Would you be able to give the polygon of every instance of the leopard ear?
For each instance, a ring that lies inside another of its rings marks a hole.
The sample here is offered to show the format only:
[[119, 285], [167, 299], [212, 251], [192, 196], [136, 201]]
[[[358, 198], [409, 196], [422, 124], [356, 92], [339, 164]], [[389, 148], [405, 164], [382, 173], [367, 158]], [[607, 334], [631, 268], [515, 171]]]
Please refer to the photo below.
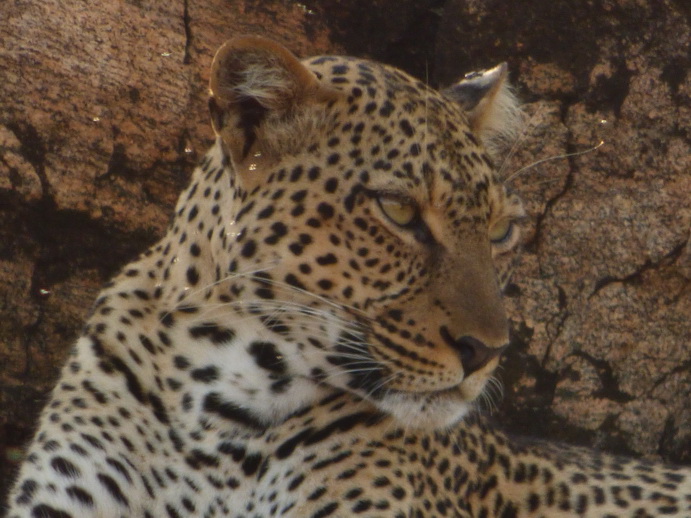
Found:
[[447, 89], [443, 92], [446, 96], [459, 103], [467, 115], [472, 131], [478, 135], [491, 153], [503, 147], [506, 142], [512, 143], [523, 125], [523, 114], [507, 80], [508, 68], [505, 62], [493, 68], [468, 74], [457, 83]]
[[250, 154], [257, 156], [273, 152], [279, 153], [288, 136], [299, 134], [300, 126], [310, 119], [308, 112], [329, 99], [332, 93], [321, 85], [313, 73], [306, 68], [287, 49], [272, 41], [252, 35], [230, 39], [217, 51], [211, 69], [209, 103], [212, 125], [217, 135], [221, 137], [225, 148], [236, 167], [248, 158]]

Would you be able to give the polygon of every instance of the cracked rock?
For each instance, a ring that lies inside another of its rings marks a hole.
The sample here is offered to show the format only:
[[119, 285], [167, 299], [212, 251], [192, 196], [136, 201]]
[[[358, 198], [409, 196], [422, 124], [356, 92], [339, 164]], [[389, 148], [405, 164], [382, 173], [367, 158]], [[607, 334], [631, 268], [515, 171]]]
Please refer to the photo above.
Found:
[[[691, 154], [688, 131], [691, 81], [685, 44], [691, 35], [688, 21], [678, 3], [668, 1], [644, 4], [617, 0], [598, 6], [565, 1], [533, 2], [529, 8], [508, 0], [486, 2], [449, 1], [437, 39], [438, 58], [437, 69], [441, 82], [449, 82], [460, 65], [507, 60], [528, 114], [545, 113], [538, 128], [531, 125], [506, 171], [510, 173], [536, 161], [538, 165], [516, 177], [512, 186], [525, 197], [529, 216], [524, 259], [514, 276], [516, 296], [508, 299], [516, 330], [516, 344], [503, 362], [506, 397], [498, 419], [517, 432], [593, 445], [628, 454], [659, 455], [673, 462], [691, 462], [691, 369], [691, 306], [689, 237], [691, 233]], [[565, 154], [574, 154], [565, 160], [538, 161]], [[602, 142], [596, 151], [581, 153]]]

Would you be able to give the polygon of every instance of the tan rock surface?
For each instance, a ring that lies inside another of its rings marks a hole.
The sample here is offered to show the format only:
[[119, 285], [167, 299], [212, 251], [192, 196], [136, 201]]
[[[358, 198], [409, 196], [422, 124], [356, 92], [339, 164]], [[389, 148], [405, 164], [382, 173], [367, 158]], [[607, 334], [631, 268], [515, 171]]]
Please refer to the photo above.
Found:
[[[437, 40], [439, 79], [450, 82], [459, 64], [471, 68], [507, 58], [531, 119], [526, 135], [506, 169], [509, 174], [533, 163], [511, 183], [525, 198], [529, 215], [524, 262], [516, 273], [511, 301], [516, 341], [504, 362], [505, 399], [497, 418], [510, 429], [527, 434], [570, 440], [631, 454], [660, 455], [673, 462], [691, 463], [691, 152], [689, 132], [691, 88], [688, 53], [690, 37], [689, 18], [678, 3], [618, 0], [602, 3], [534, 2], [531, 9], [510, 0], [490, 2], [448, 2]], [[597, 150], [564, 159], [538, 161], [588, 149], [604, 142]]]

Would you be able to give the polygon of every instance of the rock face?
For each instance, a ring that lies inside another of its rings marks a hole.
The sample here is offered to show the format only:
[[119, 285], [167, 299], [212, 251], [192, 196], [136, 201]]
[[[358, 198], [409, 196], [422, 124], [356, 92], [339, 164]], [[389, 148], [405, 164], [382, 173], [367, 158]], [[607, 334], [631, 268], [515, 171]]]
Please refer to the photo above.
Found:
[[[526, 133], [505, 169], [518, 176], [511, 183], [525, 198], [529, 216], [524, 258], [509, 299], [515, 323], [515, 343], [504, 361], [505, 398], [498, 418], [508, 429], [525, 434], [556, 437], [630, 454], [658, 454], [673, 462], [691, 463], [691, 240], [691, 155], [688, 123], [691, 119], [688, 45], [690, 34], [687, 12], [674, 2], [535, 2], [529, 11], [519, 3], [508, 1], [448, 2], [437, 36], [437, 77], [442, 83], [452, 80], [460, 64], [469, 69], [507, 59], [530, 117]], [[579, 154], [600, 144], [596, 150]]]
[[[513, 1], [325, 1], [302, 4], [279, 1], [119, 2], [90, 5], [75, 1], [9, 2], [0, 5], [0, 254], [0, 500], [12, 462], [31, 432], [31, 425], [100, 286], [118, 269], [161, 235], [180, 189], [211, 138], [206, 106], [207, 70], [216, 47], [233, 34], [252, 33], [273, 37], [303, 56], [330, 52], [364, 54], [396, 64], [433, 83], [448, 84], [464, 72], [507, 60], [530, 118], [526, 132], [502, 167], [525, 198], [528, 211], [525, 259], [508, 294], [517, 337], [501, 372], [506, 391], [497, 419], [516, 432], [592, 444], [626, 453], [659, 455], [676, 462], [691, 463], [691, 293], [689, 101], [688, 15], [681, 3], [620, 0], [575, 4], [566, 0], [532, 3], [530, 10]], [[605, 143], [593, 152], [536, 163], [596, 146]]]

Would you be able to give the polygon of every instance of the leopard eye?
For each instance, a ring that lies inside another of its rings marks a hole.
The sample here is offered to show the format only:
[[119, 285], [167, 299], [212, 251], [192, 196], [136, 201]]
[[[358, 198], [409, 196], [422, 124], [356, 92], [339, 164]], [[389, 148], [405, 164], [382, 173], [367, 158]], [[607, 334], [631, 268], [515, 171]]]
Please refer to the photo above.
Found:
[[489, 230], [489, 238], [493, 244], [501, 244], [509, 241], [512, 236], [514, 229], [514, 223], [511, 219], [505, 218], [498, 221], [491, 226]]
[[379, 196], [377, 199], [382, 210], [391, 221], [400, 226], [406, 226], [415, 221], [418, 215], [417, 207], [412, 203], [396, 198], [385, 196]]

